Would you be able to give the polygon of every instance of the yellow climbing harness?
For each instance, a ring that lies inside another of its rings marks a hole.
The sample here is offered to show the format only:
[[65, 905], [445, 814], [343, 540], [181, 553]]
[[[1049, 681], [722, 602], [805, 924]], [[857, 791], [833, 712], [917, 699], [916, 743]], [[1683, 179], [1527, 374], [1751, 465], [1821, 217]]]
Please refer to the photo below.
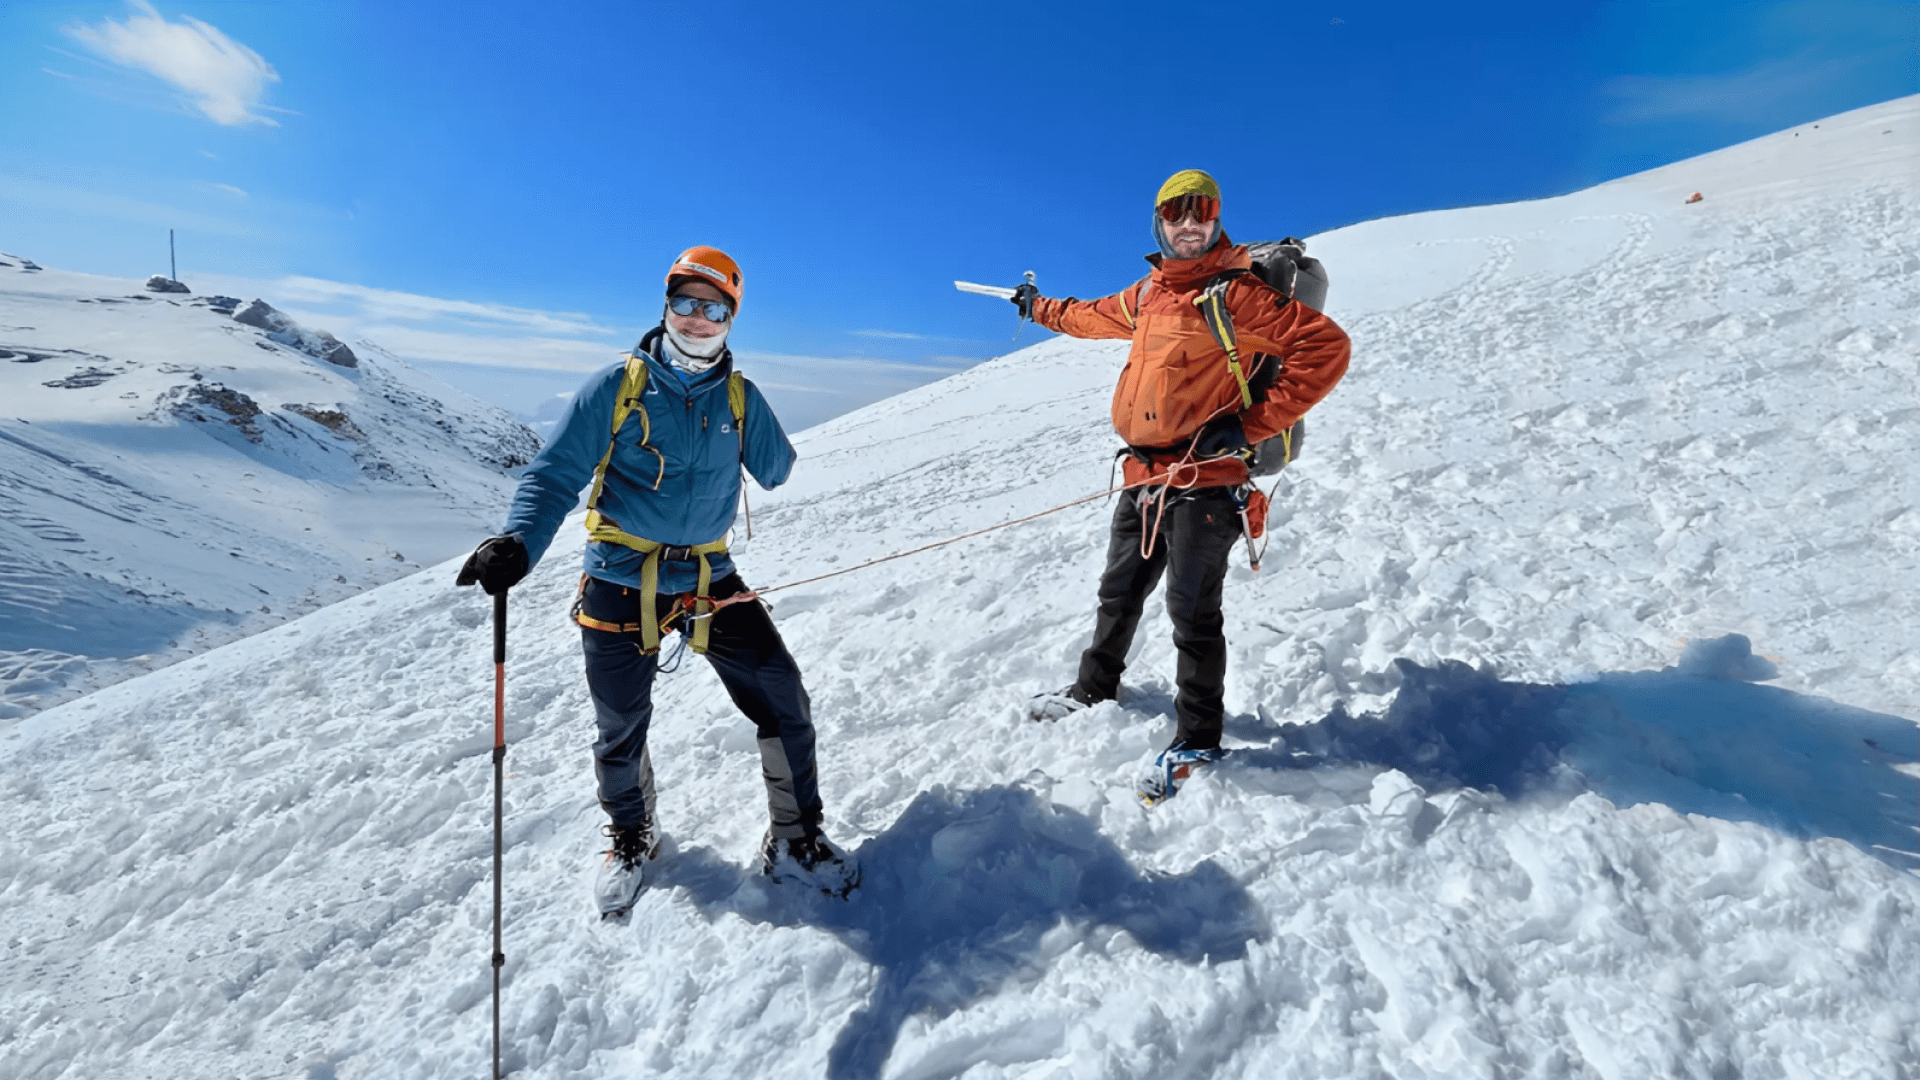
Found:
[[[640, 591], [641, 619], [639, 625], [611, 623], [591, 618], [576, 606], [575, 622], [586, 627], [617, 632], [640, 632], [643, 654], [657, 654], [665, 627], [656, 607], [661, 561], [698, 560], [697, 586], [692, 596], [676, 603], [664, 621], [669, 623], [684, 612], [693, 622], [688, 644], [697, 653], [706, 653], [714, 602], [710, 596], [712, 569], [709, 557], [727, 551], [726, 537], [697, 545], [670, 545], [628, 533], [598, 508], [619, 432], [632, 414], [638, 413], [641, 424], [640, 447], [654, 454], [660, 466], [651, 488], [657, 491], [664, 476], [665, 457], [650, 444], [651, 424], [643, 402], [648, 375], [644, 357], [628, 355], [613, 415], [608, 447], [597, 465], [587, 503], [586, 528], [591, 540], [624, 546], [643, 554]], [[743, 458], [746, 403], [744, 376], [735, 371], [727, 379], [728, 401]]]

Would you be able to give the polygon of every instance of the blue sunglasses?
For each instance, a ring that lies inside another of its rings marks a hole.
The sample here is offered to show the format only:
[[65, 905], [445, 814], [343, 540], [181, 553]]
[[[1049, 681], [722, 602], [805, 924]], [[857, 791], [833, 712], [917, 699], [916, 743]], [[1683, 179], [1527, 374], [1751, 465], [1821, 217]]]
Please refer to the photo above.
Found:
[[732, 313], [730, 307], [723, 302], [686, 295], [676, 295], [669, 298], [668, 306], [676, 314], [684, 317], [693, 315], [696, 311], [707, 321], [715, 323], [726, 323], [730, 318]]

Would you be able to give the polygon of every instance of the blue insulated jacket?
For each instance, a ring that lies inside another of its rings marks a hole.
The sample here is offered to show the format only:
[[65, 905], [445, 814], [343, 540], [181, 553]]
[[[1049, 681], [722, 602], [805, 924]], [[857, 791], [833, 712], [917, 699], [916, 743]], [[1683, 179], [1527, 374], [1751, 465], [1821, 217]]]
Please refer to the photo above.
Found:
[[[636, 352], [644, 357], [649, 372], [643, 403], [651, 427], [650, 450], [642, 446], [639, 409], [629, 415], [616, 439], [598, 508], [627, 533], [674, 546], [702, 544], [721, 538], [732, 525], [739, 497], [742, 452], [724, 385], [733, 365], [730, 354], [709, 371], [689, 377], [661, 360], [656, 346], [663, 332], [656, 329], [643, 338]], [[546, 446], [521, 477], [503, 532], [519, 535], [536, 565], [566, 516], [575, 509], [608, 445], [613, 414], [625, 366], [623, 361], [591, 376], [580, 390]], [[746, 382], [745, 467], [764, 488], [772, 489], [787, 480], [797, 455], [768, 404], [751, 381]], [[583, 569], [592, 576], [638, 589], [645, 555], [619, 544], [588, 542]], [[659, 585], [664, 594], [691, 592], [697, 585], [697, 560], [662, 562]], [[709, 556], [715, 581], [734, 570], [729, 555]]]

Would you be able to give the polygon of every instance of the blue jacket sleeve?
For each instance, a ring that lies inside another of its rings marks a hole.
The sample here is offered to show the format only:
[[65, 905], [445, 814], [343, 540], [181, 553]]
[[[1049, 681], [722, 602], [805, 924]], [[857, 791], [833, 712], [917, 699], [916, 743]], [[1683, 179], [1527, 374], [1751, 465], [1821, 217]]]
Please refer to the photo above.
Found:
[[[786, 481], [798, 456], [775, 415], [756, 386], [749, 379], [746, 383], [746, 430], [745, 463], [750, 474], [764, 489], [773, 489]], [[611, 423], [610, 410], [606, 422]]]
[[570, 406], [548, 443], [523, 474], [511, 504], [503, 533], [519, 534], [528, 551], [530, 565], [537, 565], [565, 517], [576, 507], [610, 441], [614, 407], [625, 365], [617, 364], [590, 377], [576, 393]]

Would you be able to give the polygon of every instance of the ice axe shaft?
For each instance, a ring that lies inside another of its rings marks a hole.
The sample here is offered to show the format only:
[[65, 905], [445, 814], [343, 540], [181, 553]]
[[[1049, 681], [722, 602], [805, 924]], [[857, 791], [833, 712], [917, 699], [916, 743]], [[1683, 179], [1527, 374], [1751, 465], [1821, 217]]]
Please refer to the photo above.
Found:
[[1015, 288], [994, 286], [956, 280], [953, 285], [960, 291], [995, 297], [1005, 300], [1011, 300], [1015, 294]]
[[[955, 280], [954, 284], [957, 290], [981, 295], [985, 295], [1007, 300], [1014, 300], [1019, 293], [1016, 289]], [[1026, 271], [1024, 275], [1027, 286], [1034, 286], [1036, 276], [1033, 271]], [[1021, 322], [1030, 321], [1031, 315], [1027, 304], [1022, 304]], [[1018, 324], [1013, 338], [1017, 340], [1021, 328]]]

